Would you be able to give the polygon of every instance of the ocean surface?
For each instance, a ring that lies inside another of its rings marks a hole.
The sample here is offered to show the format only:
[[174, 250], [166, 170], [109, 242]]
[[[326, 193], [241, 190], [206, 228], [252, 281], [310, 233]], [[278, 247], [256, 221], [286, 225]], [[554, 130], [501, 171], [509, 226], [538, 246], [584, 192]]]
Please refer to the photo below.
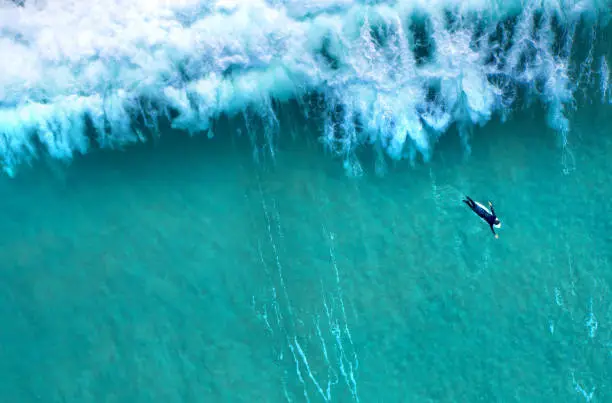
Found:
[[[0, 218], [0, 401], [65, 403], [286, 402], [612, 402], [612, 95], [608, 63], [612, 62], [612, 12], [607, 1], [316, 1], [33, 1], [0, 3]], [[501, 221], [498, 238], [461, 200], [467, 195], [482, 203], [492, 202]]]

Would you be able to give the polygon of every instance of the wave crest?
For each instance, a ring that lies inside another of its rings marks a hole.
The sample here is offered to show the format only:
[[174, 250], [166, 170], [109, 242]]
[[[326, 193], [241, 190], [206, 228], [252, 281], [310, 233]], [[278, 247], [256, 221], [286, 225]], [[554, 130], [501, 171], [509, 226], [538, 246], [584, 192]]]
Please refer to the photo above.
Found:
[[[27, 2], [21, 7], [0, 3], [0, 53], [11, 56], [0, 68], [0, 153], [5, 171], [13, 175], [14, 168], [42, 150], [61, 160], [86, 151], [92, 146], [115, 147], [145, 139], [138, 127], [141, 121], [155, 132], [159, 118], [170, 120], [173, 127], [193, 133], [207, 131], [219, 115], [255, 114], [270, 131], [277, 128], [274, 103], [318, 95], [325, 101], [322, 139], [327, 148], [343, 156], [352, 170], [356, 147], [373, 142], [393, 158], [413, 158], [418, 152], [428, 159], [435, 139], [455, 123], [463, 137], [473, 124], [486, 124], [497, 112], [504, 119], [521, 98], [540, 101], [548, 107], [548, 124], [563, 136], [570, 130], [567, 109], [573, 107], [583, 72], [597, 71], [602, 102], [609, 100], [607, 55], [598, 50], [596, 33], [605, 29], [607, 5], [595, 0], [536, 1], [523, 8], [519, 2], [456, 1], [392, 1], [367, 4], [346, 0], [303, 2], [295, 0], [198, 1], [102, 0], [85, 3], [65, 0], [49, 3]], [[572, 48], [583, 27], [590, 29], [589, 50], [581, 69], [574, 68], [582, 50]], [[598, 71], [591, 60], [597, 55], [600, 61]]]

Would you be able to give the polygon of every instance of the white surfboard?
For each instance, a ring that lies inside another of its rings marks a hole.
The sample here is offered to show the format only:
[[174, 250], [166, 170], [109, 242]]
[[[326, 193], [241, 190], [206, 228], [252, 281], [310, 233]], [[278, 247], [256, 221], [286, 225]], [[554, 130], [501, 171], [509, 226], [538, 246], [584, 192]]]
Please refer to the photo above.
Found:
[[[475, 202], [476, 204], [484, 210], [488, 212], [490, 214], [492, 214], [492, 212], [486, 207], [480, 203], [479, 202]], [[499, 223], [500, 224], [494, 224], [493, 226], [496, 228], [501, 228], [501, 219], [500, 221], [498, 217]]]

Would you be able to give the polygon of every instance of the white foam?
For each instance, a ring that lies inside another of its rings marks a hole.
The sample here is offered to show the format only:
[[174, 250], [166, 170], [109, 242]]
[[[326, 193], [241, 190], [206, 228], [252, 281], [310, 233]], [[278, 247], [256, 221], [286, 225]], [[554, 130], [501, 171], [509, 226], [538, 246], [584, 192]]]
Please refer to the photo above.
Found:
[[[608, 65], [605, 57], [602, 55], [600, 65], [600, 81], [601, 101], [605, 103], [609, 95], [609, 84], [610, 74]], [[610, 98], [610, 102], [612, 102], [612, 98]]]
[[[568, 61], [553, 52], [553, 35], [549, 25], [554, 14], [570, 28], [580, 15], [592, 14], [608, 6], [602, 0], [538, 0], [523, 9], [520, 1], [489, 1], [415, 0], [368, 6], [349, 0], [220, 0], [214, 1], [180, 0], [56, 0], [45, 2], [28, 0], [23, 8], [0, 2], [0, 54], [4, 55], [0, 71], [0, 151], [6, 171], [33, 155], [35, 137], [56, 158], [70, 158], [74, 152], [86, 152], [90, 145], [84, 135], [86, 115], [92, 120], [98, 145], [111, 146], [139, 140], [130, 127], [138, 114], [153, 123], [152, 114], [165, 114], [170, 107], [179, 112], [172, 126], [194, 132], [210, 129], [210, 120], [222, 113], [240, 113], [250, 106], [261, 115], [271, 114], [270, 98], [286, 100], [314, 91], [324, 94], [331, 110], [340, 104], [344, 111], [340, 146], [333, 144], [335, 123], [327, 122], [326, 140], [334, 150], [348, 155], [360, 141], [381, 141], [389, 155], [398, 159], [417, 150], [428, 156], [433, 138], [448, 128], [451, 123], [484, 124], [507, 106], [501, 94], [509, 84], [531, 88], [538, 79], [546, 83], [538, 96], [549, 106], [549, 125], [562, 132], [569, 130], [564, 108], [572, 99]], [[492, 34], [496, 22], [508, 14], [520, 11], [513, 47], [508, 52], [505, 65], [486, 63], [492, 48], [485, 40], [477, 48], [473, 43], [473, 12], [488, 19], [484, 30]], [[428, 17], [428, 35], [435, 45], [431, 59], [420, 65], [413, 51], [415, 43], [410, 16], [417, 10]], [[544, 10], [544, 27], [533, 37], [533, 11]], [[450, 9], [462, 22], [452, 31], [445, 22], [444, 8]], [[521, 68], [521, 57], [528, 48], [535, 50], [536, 60]], [[357, 118], [367, 132], [360, 138], [351, 126]], [[436, 100], [427, 99], [428, 88], [436, 88]], [[505, 77], [505, 81], [496, 83], [490, 77], [494, 74]], [[320, 52], [324, 46], [333, 63]], [[385, 31], [382, 44], [376, 31]], [[151, 110], [150, 101], [162, 110]]]

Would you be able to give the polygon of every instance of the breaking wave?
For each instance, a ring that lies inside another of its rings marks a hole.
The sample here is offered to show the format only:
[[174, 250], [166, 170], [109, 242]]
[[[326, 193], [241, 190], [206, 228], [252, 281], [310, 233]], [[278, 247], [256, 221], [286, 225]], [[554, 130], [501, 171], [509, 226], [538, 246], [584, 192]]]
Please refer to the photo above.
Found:
[[304, 115], [316, 113], [320, 120], [319, 134], [327, 149], [343, 157], [348, 173], [357, 174], [360, 168], [354, 152], [360, 147], [370, 145], [389, 158], [413, 160], [419, 154], [427, 161], [437, 138], [454, 125], [469, 150], [468, 136], [473, 125], [483, 125], [496, 115], [504, 121], [517, 106], [537, 101], [546, 107], [548, 124], [563, 140], [570, 129], [568, 113], [580, 103], [577, 95], [590, 93], [599, 102], [612, 103], [608, 61], [611, 51], [603, 39], [608, 30], [609, 2], [594, 0], [487, 1], [417, 0], [402, 1], [298, 0], [165, 0], [94, 0], [90, 1], [50, 0], [0, 3], [0, 138], [0, 156], [4, 170], [14, 176], [17, 167], [43, 153], [65, 160], [94, 148], [112, 148], [142, 141], [160, 132], [160, 121], [180, 130], [212, 136], [215, 121], [223, 117], [243, 119], [250, 136], [262, 136], [273, 145], [282, 108], [278, 105], [296, 101]]

